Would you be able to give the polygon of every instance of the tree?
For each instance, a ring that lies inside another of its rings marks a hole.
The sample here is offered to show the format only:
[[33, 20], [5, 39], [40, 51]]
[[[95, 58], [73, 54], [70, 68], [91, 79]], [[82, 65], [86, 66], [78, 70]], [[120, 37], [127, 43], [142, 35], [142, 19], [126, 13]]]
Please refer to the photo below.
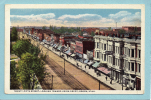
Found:
[[43, 25], [42, 30], [46, 30], [46, 26], [44, 26]]
[[10, 37], [10, 41], [16, 41], [18, 39], [17, 35], [17, 31], [16, 27], [13, 27], [10, 35], [12, 35]]
[[95, 36], [94, 32], [92, 30], [91, 35], [91, 36]]
[[80, 36], [83, 36], [83, 32], [81, 30], [79, 33]]
[[33, 55], [38, 57], [38, 56], [40, 52], [39, 46], [35, 46], [31, 44], [29, 47], [28, 52], [32, 54], [33, 54]]
[[10, 89], [19, 89], [19, 84], [17, 76], [17, 72], [16, 63], [15, 61], [11, 61], [10, 64]]
[[117, 32], [120, 34], [124, 34], [125, 32], [125, 30], [121, 29]]
[[19, 57], [21, 57], [22, 54], [28, 52], [29, 48], [31, 44], [30, 44], [29, 40], [18, 40], [13, 46], [13, 50], [15, 54]]
[[111, 27], [108, 27], [108, 30], [112, 30]]
[[45, 73], [44, 72], [44, 64], [41, 59], [36, 56], [33, 55], [27, 52], [28, 53], [26, 53], [21, 56], [21, 60], [19, 61], [18, 70], [18, 76], [20, 77], [19, 80], [22, 84], [24, 90], [25, 89], [34, 89], [34, 87], [36, 83], [36, 79], [35, 77], [37, 76], [40, 82], [44, 77]]

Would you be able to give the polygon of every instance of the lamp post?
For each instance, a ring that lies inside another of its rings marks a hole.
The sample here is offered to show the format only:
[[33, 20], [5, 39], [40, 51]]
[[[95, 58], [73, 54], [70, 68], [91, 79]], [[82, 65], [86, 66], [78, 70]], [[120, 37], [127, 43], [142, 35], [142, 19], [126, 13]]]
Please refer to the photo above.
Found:
[[123, 80], [124, 70], [122, 68], [121, 72], [122, 76], [122, 91], [123, 89]]
[[64, 60], [64, 76], [65, 74], [65, 60], [64, 55], [61, 55]]

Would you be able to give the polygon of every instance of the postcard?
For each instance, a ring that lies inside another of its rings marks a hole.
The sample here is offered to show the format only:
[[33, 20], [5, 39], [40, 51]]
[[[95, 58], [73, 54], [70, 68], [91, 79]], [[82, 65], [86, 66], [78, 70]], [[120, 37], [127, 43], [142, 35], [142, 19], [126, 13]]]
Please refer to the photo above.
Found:
[[145, 88], [145, 42], [145, 5], [141, 4], [6, 4], [5, 7], [5, 93], [8, 94], [144, 94]]

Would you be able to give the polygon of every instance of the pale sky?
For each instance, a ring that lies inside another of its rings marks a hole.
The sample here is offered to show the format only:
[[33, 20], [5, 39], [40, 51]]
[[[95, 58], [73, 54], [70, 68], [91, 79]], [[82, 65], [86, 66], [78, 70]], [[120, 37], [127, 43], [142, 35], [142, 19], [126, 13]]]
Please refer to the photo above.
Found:
[[52, 25], [60, 27], [60, 26], [73, 27], [116, 27], [116, 21], [117, 23], [117, 27], [126, 26], [136, 26], [140, 27], [141, 25], [141, 10], [139, 9], [11, 9], [10, 12], [10, 20], [11, 26], [48, 26]]

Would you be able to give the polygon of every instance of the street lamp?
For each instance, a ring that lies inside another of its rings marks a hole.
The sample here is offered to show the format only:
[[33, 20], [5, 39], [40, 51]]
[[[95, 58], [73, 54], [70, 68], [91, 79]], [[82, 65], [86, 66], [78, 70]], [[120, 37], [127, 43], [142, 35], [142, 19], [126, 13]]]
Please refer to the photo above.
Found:
[[64, 55], [61, 55], [61, 56], [64, 60], [64, 76], [65, 74], [65, 60]]

